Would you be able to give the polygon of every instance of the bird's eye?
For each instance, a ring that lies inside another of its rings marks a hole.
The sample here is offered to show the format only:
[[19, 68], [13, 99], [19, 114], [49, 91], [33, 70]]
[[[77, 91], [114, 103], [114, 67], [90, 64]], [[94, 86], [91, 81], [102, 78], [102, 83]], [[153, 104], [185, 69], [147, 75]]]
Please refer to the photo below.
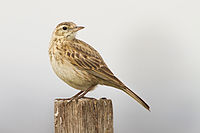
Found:
[[67, 30], [67, 27], [63, 27], [63, 30]]

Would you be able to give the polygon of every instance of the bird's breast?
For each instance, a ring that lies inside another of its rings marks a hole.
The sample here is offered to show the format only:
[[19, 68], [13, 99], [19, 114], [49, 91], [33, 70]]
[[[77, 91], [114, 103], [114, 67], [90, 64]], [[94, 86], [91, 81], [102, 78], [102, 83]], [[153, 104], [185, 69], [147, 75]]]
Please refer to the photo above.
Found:
[[60, 54], [59, 55], [59, 51], [55, 50], [57, 49], [55, 48], [49, 52], [50, 56], [50, 59], [52, 67], [57, 76], [65, 82], [72, 87], [76, 89], [83, 90], [85, 90], [96, 83], [95, 77], [92, 76], [85, 71], [79, 69], [73, 65], [65, 58]]

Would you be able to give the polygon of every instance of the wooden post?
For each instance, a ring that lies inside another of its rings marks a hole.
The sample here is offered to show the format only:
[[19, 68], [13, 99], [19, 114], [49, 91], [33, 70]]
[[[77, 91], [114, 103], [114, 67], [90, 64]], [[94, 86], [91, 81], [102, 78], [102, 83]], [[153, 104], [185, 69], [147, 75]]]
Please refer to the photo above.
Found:
[[108, 99], [102, 98], [98, 100], [97, 99], [89, 98], [83, 98], [76, 101], [69, 102], [69, 100], [65, 99], [56, 99], [55, 102], [54, 115], [55, 133], [113, 133], [113, 116], [112, 101]]

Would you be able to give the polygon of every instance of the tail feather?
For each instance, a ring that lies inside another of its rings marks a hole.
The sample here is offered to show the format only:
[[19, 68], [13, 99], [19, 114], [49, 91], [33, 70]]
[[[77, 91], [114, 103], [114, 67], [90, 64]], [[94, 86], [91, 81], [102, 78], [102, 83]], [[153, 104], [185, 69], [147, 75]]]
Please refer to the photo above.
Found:
[[133, 98], [144, 107], [148, 110], [150, 111], [150, 107], [136, 94], [127, 87], [125, 85], [122, 89], [123, 91]]
[[103, 79], [98, 76], [99, 79], [101, 79], [99, 83], [99, 84], [104, 85], [111, 86], [119, 89], [122, 90], [134, 99], [139, 103], [145, 108], [150, 111], [150, 107], [136, 94], [127, 87], [117, 78], [113, 75], [112, 77], [111, 75], [111, 79], [113, 80], [107, 80]]

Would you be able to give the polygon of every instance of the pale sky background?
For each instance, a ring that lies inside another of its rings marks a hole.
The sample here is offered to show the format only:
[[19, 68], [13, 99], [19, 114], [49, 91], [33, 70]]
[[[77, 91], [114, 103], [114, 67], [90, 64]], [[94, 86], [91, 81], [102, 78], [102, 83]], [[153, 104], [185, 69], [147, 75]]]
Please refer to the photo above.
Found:
[[114, 127], [115, 133], [200, 133], [200, 16], [200, 4], [199, 0], [113, 0], [103, 0], [99, 1], [89, 0], [62, 0], [34, 0], [30, 1], [24, 0], [7, 0], [0, 2], [0, 111], [0, 133], [54, 133], [53, 103], [55, 98], [62, 97], [70, 97], [79, 91], [68, 86], [55, 75], [49, 63], [48, 50], [49, 43], [52, 32], [57, 24], [64, 21], [72, 21], [79, 25], [87, 27], [84, 30], [80, 31], [77, 37], [93, 46], [102, 56], [107, 64], [113, 72], [118, 77], [129, 87], [146, 101], [151, 107], [152, 112], [147, 111], [126, 94], [114, 88], [103, 86], [98, 87], [86, 95], [97, 98], [104, 97], [112, 99], [114, 110]]

